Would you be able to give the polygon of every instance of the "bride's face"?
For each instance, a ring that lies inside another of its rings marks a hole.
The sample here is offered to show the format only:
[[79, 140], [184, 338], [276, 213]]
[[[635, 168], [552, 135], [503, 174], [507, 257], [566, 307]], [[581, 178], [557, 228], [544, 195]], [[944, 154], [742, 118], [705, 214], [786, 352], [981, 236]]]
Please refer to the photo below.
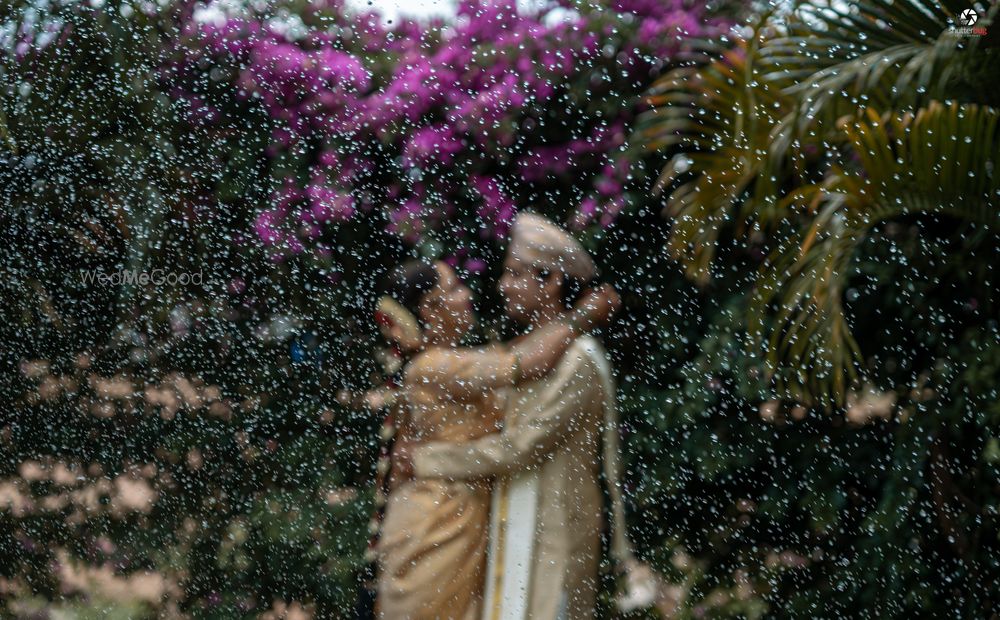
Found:
[[472, 297], [470, 289], [464, 285], [450, 266], [443, 262], [438, 262], [434, 265], [438, 273], [438, 284], [422, 298], [420, 306], [421, 317], [426, 327], [427, 336], [433, 341], [453, 341], [459, 338], [473, 327], [475, 319], [472, 306]]

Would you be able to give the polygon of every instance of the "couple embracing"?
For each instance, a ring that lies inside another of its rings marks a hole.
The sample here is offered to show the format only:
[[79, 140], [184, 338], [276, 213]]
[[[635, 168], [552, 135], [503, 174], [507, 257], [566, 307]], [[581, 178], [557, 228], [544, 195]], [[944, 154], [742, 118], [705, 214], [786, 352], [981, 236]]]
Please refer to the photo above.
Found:
[[606, 353], [589, 332], [607, 321], [621, 303], [612, 287], [596, 285], [596, 269], [590, 256], [574, 238], [546, 219], [526, 212], [515, 219], [500, 285], [508, 314], [531, 329], [509, 343], [473, 348], [458, 345], [475, 320], [470, 293], [446, 263], [407, 263], [392, 270], [378, 305], [383, 333], [406, 357], [397, 404], [402, 421], [392, 455], [390, 488], [376, 553], [379, 563], [376, 610], [386, 620], [575, 619], [593, 617], [603, 528], [603, 497], [598, 474], [602, 451], [613, 510], [611, 553], [618, 563], [633, 562], [625, 535], [617, 479], [617, 431], [614, 420], [614, 385]]

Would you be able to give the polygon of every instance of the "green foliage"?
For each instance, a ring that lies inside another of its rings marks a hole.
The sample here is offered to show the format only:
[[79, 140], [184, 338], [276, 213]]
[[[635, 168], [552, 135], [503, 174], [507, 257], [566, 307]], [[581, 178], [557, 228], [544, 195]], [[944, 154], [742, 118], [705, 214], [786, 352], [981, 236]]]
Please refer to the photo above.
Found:
[[[647, 482], [638, 495], [654, 523], [680, 523], [677, 541], [717, 570], [753, 566], [772, 616], [846, 616], [861, 608], [889, 618], [953, 612], [978, 617], [997, 604], [987, 585], [996, 579], [997, 518], [990, 499], [998, 480], [991, 458], [997, 420], [989, 414], [998, 387], [991, 361], [997, 353], [996, 286], [998, 207], [995, 67], [997, 51], [947, 29], [961, 4], [873, 1], [851, 3], [799, 2], [793, 12], [764, 15], [751, 35], [728, 50], [709, 50], [700, 64], [675, 70], [655, 84], [637, 139], [671, 157], [660, 177], [672, 225], [666, 247], [709, 299], [730, 299], [731, 311], [707, 314], [699, 356], [684, 364], [722, 394], [708, 400], [687, 381], [665, 398], [666, 417], [702, 406], [674, 423], [654, 427], [671, 438], [654, 440], [648, 452], [669, 455], [663, 495]], [[759, 255], [757, 264], [734, 264], [733, 246]], [[636, 432], [644, 445], [655, 432], [648, 422]], [[977, 23], [990, 25], [998, 9], [992, 4]], [[719, 509], [733, 503], [743, 506], [744, 516]], [[769, 560], [777, 545], [792, 553]], [[733, 353], [718, 355], [720, 337]]]
[[[660, 608], [667, 617], [842, 617], [986, 616], [997, 602], [1000, 495], [1000, 308], [995, 220], [997, 140], [994, 52], [939, 35], [959, 4], [865, 1], [762, 19], [752, 37], [667, 75], [650, 97], [655, 108], [638, 134], [629, 187], [644, 188], [662, 168], [663, 197], [633, 191], [630, 210], [613, 225], [580, 233], [626, 301], [620, 323], [603, 335], [620, 374], [630, 531], [640, 551], [664, 576]], [[372, 221], [338, 228], [350, 281], [334, 286], [322, 264], [296, 259], [277, 265], [253, 241], [250, 225], [275, 188], [262, 159], [274, 127], [256, 103], [232, 98], [224, 66], [198, 74], [199, 94], [232, 103], [216, 125], [198, 124], [151, 76], [161, 60], [173, 58], [186, 4], [149, 16], [106, 1], [104, 12], [69, 3], [47, 3], [35, 23], [64, 20], [75, 27], [66, 45], [3, 55], [3, 248], [5, 264], [0, 439], [0, 594], [6, 615], [57, 614], [217, 618], [258, 617], [290, 600], [310, 604], [317, 617], [341, 617], [352, 601], [371, 508], [371, 476], [378, 421], [340, 405], [339, 390], [365, 388], [378, 378], [367, 304], [377, 273], [405, 252]], [[52, 562], [61, 556], [128, 577], [160, 574], [155, 600], [118, 598], [97, 580], [70, 590]], [[149, 288], [83, 285], [76, 267], [110, 272], [127, 268], [202, 271], [205, 284]], [[493, 271], [476, 283], [486, 316], [497, 315]], [[834, 392], [847, 404], [832, 413], [801, 404], [799, 395], [821, 403]], [[612, 575], [604, 574], [601, 614], [610, 618]], [[852, 391], [853, 370], [871, 389]], [[564, 217], [569, 206], [554, 203], [550, 215]]]
[[[842, 406], [848, 388], [856, 387], [864, 362], [843, 309], [843, 295], [859, 240], [882, 220], [923, 212], [943, 214], [997, 229], [997, 185], [992, 170], [998, 160], [996, 89], [990, 87], [998, 51], [949, 29], [956, 5], [875, 0], [847, 5], [800, 1], [789, 15], [773, 14], [763, 17], [753, 35], [730, 51], [710, 53], [708, 64], [677, 69], [656, 83], [649, 101], [653, 106], [637, 134], [650, 147], [674, 152], [659, 181], [669, 192], [667, 211], [675, 220], [667, 248], [702, 285], [708, 281], [720, 234], [729, 228], [746, 240], [768, 232], [772, 257], [761, 265], [751, 310], [753, 346], [764, 348], [775, 391], [780, 397]], [[998, 10], [993, 4], [982, 21], [989, 25]]]

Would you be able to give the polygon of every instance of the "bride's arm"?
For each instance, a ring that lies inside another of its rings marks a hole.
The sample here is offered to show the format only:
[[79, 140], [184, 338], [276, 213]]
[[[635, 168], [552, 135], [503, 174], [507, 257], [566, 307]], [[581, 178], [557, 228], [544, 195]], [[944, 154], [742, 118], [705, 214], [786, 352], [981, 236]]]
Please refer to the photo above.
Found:
[[617, 294], [610, 285], [603, 285], [588, 292], [578, 303], [568, 319], [552, 321], [537, 329], [511, 347], [511, 353], [519, 360], [520, 370], [519, 382], [537, 379], [547, 374], [553, 370], [577, 336], [590, 331], [607, 320], [620, 304]]
[[606, 320], [619, 306], [619, 298], [612, 287], [605, 285], [588, 293], [579, 301], [570, 319], [552, 321], [534, 331], [512, 347], [472, 348], [430, 351], [418, 357], [407, 371], [407, 382], [413, 385], [436, 386], [457, 399], [476, 397], [486, 391], [540, 378], [555, 368], [561, 358], [579, 333], [589, 331]]

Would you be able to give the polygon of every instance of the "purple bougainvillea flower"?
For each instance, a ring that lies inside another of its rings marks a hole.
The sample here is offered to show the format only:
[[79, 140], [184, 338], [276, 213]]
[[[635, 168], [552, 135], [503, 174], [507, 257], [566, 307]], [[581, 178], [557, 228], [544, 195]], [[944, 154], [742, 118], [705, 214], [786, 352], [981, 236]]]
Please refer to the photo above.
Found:
[[[287, 33], [265, 18], [236, 17], [210, 23], [187, 23], [181, 31], [187, 43], [163, 70], [169, 89], [191, 112], [192, 122], [228, 131], [223, 122], [230, 117], [214, 93], [229, 86], [232, 101], [264, 111], [271, 140], [262, 150], [280, 187], [262, 207], [252, 227], [260, 241], [282, 257], [307, 249], [323, 256], [324, 231], [356, 218], [380, 217], [391, 234], [417, 245], [433, 233], [469, 272], [480, 264], [457, 249], [504, 240], [517, 208], [548, 194], [565, 198], [566, 219], [575, 227], [610, 225], [629, 204], [634, 171], [623, 144], [634, 123], [640, 95], [666, 63], [692, 38], [717, 39], [731, 26], [727, 20], [706, 17], [705, 5], [684, 0], [599, 0], [599, 10], [581, 10], [574, 0], [554, 0], [527, 10], [508, 0], [460, 0], [454, 21], [403, 19], [392, 25], [374, 11], [351, 12], [336, 0], [302, 7], [302, 17], [306, 32]], [[466, 239], [439, 234], [445, 226], [478, 231], [481, 241]], [[224, 87], [207, 94], [203, 84], [221, 81]]]
[[403, 161], [405, 165], [413, 167], [425, 167], [434, 163], [449, 165], [453, 162], [456, 155], [464, 149], [461, 139], [456, 134], [453, 128], [443, 124], [438, 124], [416, 130], [406, 142], [403, 151]]
[[277, 228], [277, 223], [283, 219], [283, 215], [276, 209], [271, 209], [259, 213], [254, 224], [254, 228], [257, 235], [266, 246], [270, 246], [276, 244], [282, 236], [281, 232]]
[[471, 258], [466, 260], [464, 264], [464, 268], [471, 273], [481, 273], [485, 271], [487, 266], [486, 262], [484, 260], [477, 258]]

